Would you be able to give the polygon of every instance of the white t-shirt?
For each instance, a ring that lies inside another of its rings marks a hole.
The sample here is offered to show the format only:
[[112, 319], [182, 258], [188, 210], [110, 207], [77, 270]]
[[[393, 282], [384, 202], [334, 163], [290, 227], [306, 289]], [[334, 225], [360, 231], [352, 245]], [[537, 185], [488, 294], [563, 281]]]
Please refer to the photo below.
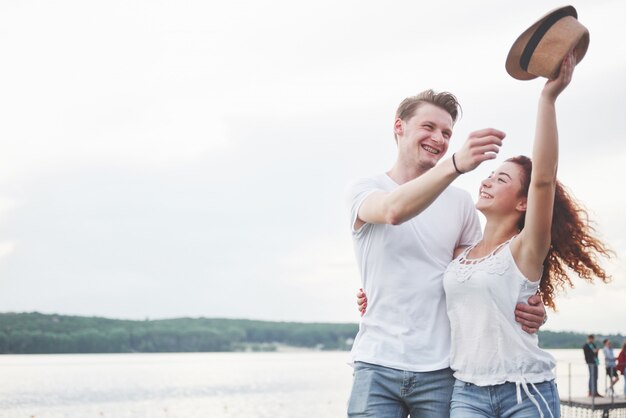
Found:
[[368, 299], [366, 314], [361, 317], [360, 327], [351, 352], [353, 361], [360, 361], [397, 369], [417, 372], [438, 370], [449, 366], [450, 327], [447, 315], [442, 281], [444, 271], [452, 259], [454, 249], [460, 245], [468, 245], [480, 239], [480, 224], [471, 198], [466, 191], [450, 186], [427, 208], [417, 216], [399, 225], [379, 224], [365, 224], [357, 232], [354, 228], [360, 206], [366, 197], [375, 191], [392, 191], [399, 186], [386, 173], [356, 182], [347, 191], [353, 242], [363, 287]]
[[519, 270], [512, 255], [508, 241], [486, 256], [479, 259], [468, 259], [469, 248], [451, 263], [445, 273], [444, 280], [448, 312], [452, 329], [451, 367], [457, 379], [480, 386], [498, 385], [505, 382], [526, 383], [537, 383], [554, 379], [552, 370], [555, 366], [555, 360], [550, 354], [538, 347], [538, 335], [526, 333], [515, 320], [515, 305], [519, 302], [526, 303], [529, 297], [535, 294], [539, 286], [539, 281], [533, 282], [527, 279]]

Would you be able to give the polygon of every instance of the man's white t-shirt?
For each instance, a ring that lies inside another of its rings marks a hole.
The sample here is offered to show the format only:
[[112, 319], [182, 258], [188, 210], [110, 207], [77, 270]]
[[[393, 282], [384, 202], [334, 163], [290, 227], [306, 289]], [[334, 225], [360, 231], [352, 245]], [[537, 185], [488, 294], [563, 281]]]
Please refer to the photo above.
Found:
[[470, 194], [458, 188], [450, 186], [427, 208], [417, 216], [399, 225], [379, 224], [366, 224], [356, 231], [354, 227], [360, 206], [366, 197], [376, 191], [390, 192], [399, 186], [386, 173], [356, 182], [348, 190], [351, 227], [355, 251], [363, 287], [368, 299], [366, 314], [361, 318], [359, 330], [354, 342], [351, 354], [353, 361], [365, 362], [402, 370], [422, 372], [442, 369], [449, 366], [450, 342], [450, 326], [446, 310], [445, 296], [443, 288], [443, 274], [453, 257], [453, 250], [460, 245], [470, 245], [481, 239], [480, 224]]

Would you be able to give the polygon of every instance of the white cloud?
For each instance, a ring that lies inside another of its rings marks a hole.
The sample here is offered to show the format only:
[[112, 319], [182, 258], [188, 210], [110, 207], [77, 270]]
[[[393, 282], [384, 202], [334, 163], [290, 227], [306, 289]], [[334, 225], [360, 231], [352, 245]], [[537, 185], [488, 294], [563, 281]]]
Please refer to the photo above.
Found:
[[0, 242], [0, 259], [4, 258], [12, 253], [15, 249], [16, 243], [11, 241], [3, 241], [5, 242]]
[[0, 196], [0, 222], [3, 222], [7, 215], [19, 208], [20, 204], [19, 200], [17, 198], [2, 196]]
[[576, 288], [558, 296], [556, 301], [558, 309], [557, 313], [548, 312], [549, 319], [545, 327], [546, 330], [559, 330], [585, 332], [618, 333], [623, 333], [624, 305], [626, 298], [626, 280], [623, 275], [615, 278], [613, 282], [608, 284], [599, 283], [593, 284], [583, 283], [579, 280], [574, 280]]

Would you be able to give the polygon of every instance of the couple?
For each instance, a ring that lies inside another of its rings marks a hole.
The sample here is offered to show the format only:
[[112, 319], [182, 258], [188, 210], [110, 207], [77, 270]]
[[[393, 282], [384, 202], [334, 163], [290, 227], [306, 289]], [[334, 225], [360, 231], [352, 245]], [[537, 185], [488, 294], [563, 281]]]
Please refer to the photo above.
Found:
[[349, 417], [407, 417], [417, 418], [466, 417], [559, 417], [559, 399], [553, 376], [554, 358], [538, 348], [536, 333], [546, 314], [540, 300], [554, 309], [554, 289], [570, 282], [564, 271], [568, 267], [589, 281], [594, 274], [604, 280], [606, 276], [593, 255], [608, 253], [602, 244], [592, 236], [583, 213], [556, 179], [558, 152], [555, 101], [571, 80], [576, 59], [572, 51], [564, 58], [557, 78], [546, 83], [540, 95], [532, 162], [525, 156], [507, 160], [481, 184], [477, 207], [488, 219], [481, 239], [479, 221], [469, 194], [449, 185], [461, 174], [474, 169], [484, 161], [495, 158], [505, 134], [492, 128], [474, 132], [451, 158], [439, 162], [447, 151], [459, 106], [453, 94], [427, 91], [402, 102], [396, 114], [394, 132], [398, 149], [397, 161], [388, 173], [357, 182], [349, 190], [352, 236], [367, 302], [353, 349], [354, 379], [348, 409]]

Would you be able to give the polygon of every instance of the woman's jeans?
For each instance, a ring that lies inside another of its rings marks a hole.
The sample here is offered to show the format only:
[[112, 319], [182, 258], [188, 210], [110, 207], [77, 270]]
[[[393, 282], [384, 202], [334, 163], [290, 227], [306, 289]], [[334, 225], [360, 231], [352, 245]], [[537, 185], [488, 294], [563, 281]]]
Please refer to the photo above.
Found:
[[[542, 416], [546, 418], [560, 418], [560, 401], [556, 385], [553, 380], [534, 384], [525, 384], [527, 389], [531, 396], [530, 398], [523, 385], [509, 382], [503, 384], [490, 386], [477, 386], [473, 384], [457, 380], [454, 385], [451, 404], [450, 418], [485, 418], [489, 417], [506, 418], [538, 418]], [[521, 395], [521, 402], [518, 404], [518, 395]]]

